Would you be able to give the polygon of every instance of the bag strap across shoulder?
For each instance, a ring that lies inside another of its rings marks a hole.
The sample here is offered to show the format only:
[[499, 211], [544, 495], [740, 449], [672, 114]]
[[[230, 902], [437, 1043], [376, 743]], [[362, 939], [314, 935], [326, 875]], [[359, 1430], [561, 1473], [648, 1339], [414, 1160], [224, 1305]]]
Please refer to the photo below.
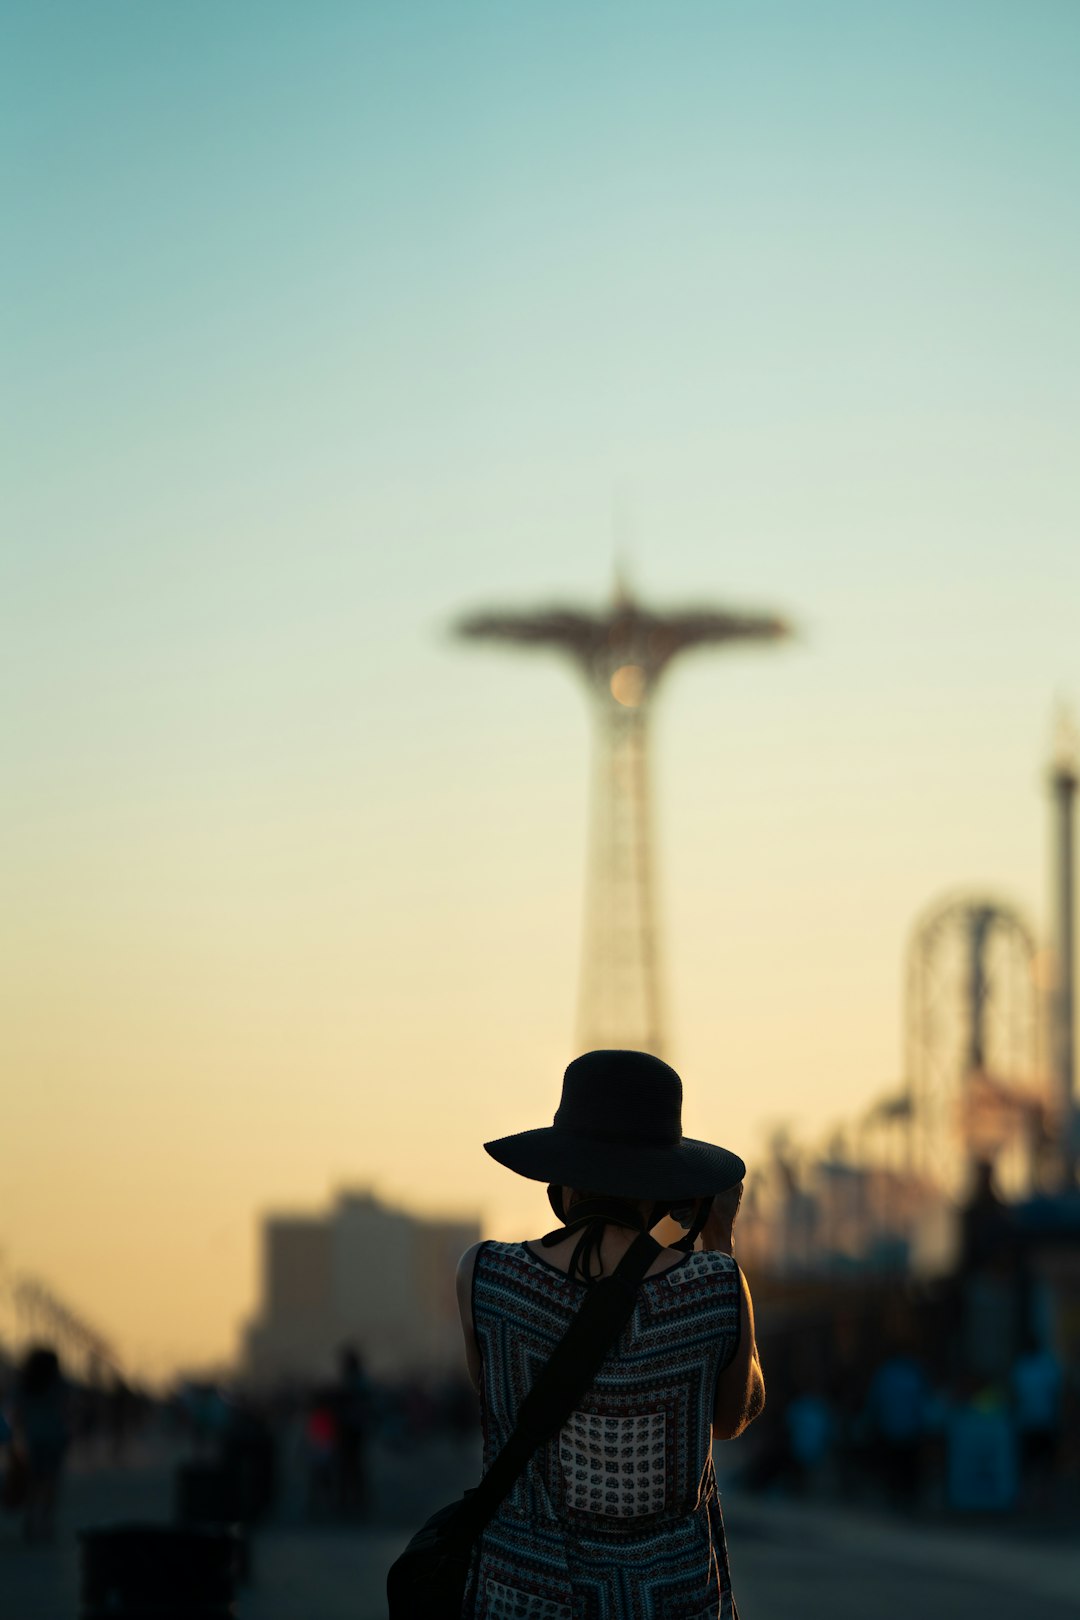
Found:
[[637, 1236], [612, 1274], [593, 1282], [584, 1301], [519, 1407], [517, 1424], [474, 1492], [469, 1492], [463, 1505], [461, 1529], [471, 1539], [480, 1533], [537, 1448], [562, 1427], [597, 1374], [602, 1363], [634, 1309], [638, 1286], [662, 1247], [647, 1231]]

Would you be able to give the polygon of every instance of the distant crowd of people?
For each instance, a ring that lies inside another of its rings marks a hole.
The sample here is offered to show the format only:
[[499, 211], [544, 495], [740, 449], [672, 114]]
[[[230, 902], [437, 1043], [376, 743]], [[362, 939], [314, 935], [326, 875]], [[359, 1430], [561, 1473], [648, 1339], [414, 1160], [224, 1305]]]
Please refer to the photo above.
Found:
[[104, 1370], [90, 1382], [65, 1376], [55, 1347], [39, 1344], [6, 1373], [0, 1367], [0, 1515], [16, 1521], [27, 1544], [49, 1542], [55, 1535], [57, 1505], [65, 1470], [73, 1450], [97, 1464], [122, 1464], [134, 1436], [150, 1422], [155, 1433], [181, 1448], [176, 1498], [180, 1516], [191, 1520], [222, 1515], [252, 1524], [269, 1512], [278, 1498], [282, 1475], [292, 1476], [300, 1511], [310, 1519], [362, 1522], [371, 1515], [373, 1500], [371, 1449], [375, 1442], [392, 1450], [408, 1450], [439, 1435], [470, 1436], [479, 1427], [475, 1397], [464, 1376], [433, 1381], [409, 1379], [393, 1384], [372, 1380], [358, 1351], [350, 1345], [340, 1351], [337, 1377], [308, 1387], [293, 1386], [256, 1398], [211, 1382], [185, 1381], [168, 1401], [155, 1401], [131, 1389], [117, 1374]]
[[464, 1377], [432, 1380], [407, 1379], [394, 1383], [372, 1379], [358, 1350], [348, 1345], [339, 1353], [337, 1378], [308, 1385], [288, 1384], [255, 1402], [215, 1385], [185, 1384], [175, 1409], [196, 1457], [215, 1458], [236, 1471], [269, 1468], [264, 1459], [253, 1462], [259, 1443], [273, 1445], [275, 1488], [278, 1474], [300, 1484], [291, 1506], [312, 1521], [365, 1522], [373, 1511], [375, 1493], [371, 1455], [374, 1444], [396, 1451], [409, 1450], [441, 1435], [467, 1437], [479, 1431], [476, 1397]]
[[965, 1373], [948, 1384], [936, 1381], [929, 1363], [910, 1340], [894, 1342], [859, 1384], [830, 1370], [785, 1374], [782, 1359], [773, 1370], [769, 1410], [741, 1473], [751, 1488], [781, 1490], [797, 1495], [865, 1496], [868, 1489], [883, 1503], [904, 1512], [934, 1503], [961, 1511], [1047, 1510], [1072, 1483], [1080, 1461], [1080, 1388], [1073, 1387], [1059, 1358], [1047, 1343], [1030, 1333], [1004, 1379], [992, 1380]]
[[[748, 1488], [807, 1497], [867, 1498], [901, 1511], [936, 1505], [959, 1509], [1052, 1511], [1069, 1491], [1080, 1495], [1080, 1376], [1063, 1364], [1046, 1338], [1029, 1331], [1004, 1375], [994, 1379], [965, 1372], [943, 1377], [941, 1357], [930, 1352], [909, 1322], [886, 1329], [877, 1353], [840, 1354], [834, 1330], [767, 1348], [771, 1398], [750, 1442], [730, 1455], [736, 1478]], [[158, 1426], [188, 1447], [186, 1502], [193, 1517], [224, 1510], [205, 1507], [207, 1470], [227, 1482], [228, 1516], [254, 1523], [274, 1508], [283, 1472], [293, 1479], [293, 1510], [315, 1521], [366, 1521], [376, 1498], [371, 1448], [405, 1452], [443, 1436], [472, 1441], [480, 1429], [476, 1397], [466, 1379], [375, 1381], [354, 1346], [342, 1349], [335, 1380], [284, 1389], [257, 1402], [210, 1383], [186, 1383], [169, 1403], [154, 1405], [114, 1375], [86, 1385], [65, 1379], [55, 1348], [41, 1344], [28, 1351], [0, 1390], [0, 1510], [18, 1519], [27, 1543], [48, 1542], [55, 1533], [57, 1499], [66, 1462], [74, 1445], [92, 1452], [98, 1461], [119, 1462], [151, 1412]]]

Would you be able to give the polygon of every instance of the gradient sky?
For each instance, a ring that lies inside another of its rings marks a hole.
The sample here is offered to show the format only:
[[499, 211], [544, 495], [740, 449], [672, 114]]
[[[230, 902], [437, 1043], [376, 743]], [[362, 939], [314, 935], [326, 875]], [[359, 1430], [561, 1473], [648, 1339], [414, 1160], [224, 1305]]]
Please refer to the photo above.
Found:
[[619, 551], [639, 592], [662, 607], [711, 603], [789, 613], [802, 634], [788, 649], [700, 654], [676, 668], [656, 708], [656, 790], [672, 1058], [685, 1076], [687, 1129], [754, 1156], [781, 1119], [817, 1139], [900, 1079], [902, 957], [913, 916], [944, 889], [970, 885], [1013, 897], [1046, 929], [1046, 764], [1055, 700], [1080, 694], [1080, 103], [1080, 9], [1070, 0], [678, 0], [668, 4], [110, 3], [8, 0], [0, 22], [4, 430], [2, 1019], [5, 1151], [0, 1157], [0, 1242], [11, 1270], [39, 1272], [148, 1372], [229, 1352], [255, 1297], [258, 1211], [320, 1206], [336, 1186], [364, 1184], [424, 1210], [478, 1211], [492, 1236], [544, 1231], [544, 1193], [487, 1160], [483, 1139], [549, 1120], [572, 1043], [584, 872], [588, 737], [584, 700], [558, 662], [454, 645], [447, 626], [465, 608], [606, 600]]

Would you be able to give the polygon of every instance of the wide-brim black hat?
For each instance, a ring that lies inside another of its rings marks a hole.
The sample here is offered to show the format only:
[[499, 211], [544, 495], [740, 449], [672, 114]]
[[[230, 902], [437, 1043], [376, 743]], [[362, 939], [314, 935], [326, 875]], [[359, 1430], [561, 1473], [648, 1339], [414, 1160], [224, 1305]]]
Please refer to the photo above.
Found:
[[718, 1195], [744, 1179], [746, 1168], [742, 1158], [722, 1147], [681, 1135], [682, 1081], [673, 1068], [649, 1053], [599, 1049], [571, 1061], [564, 1074], [561, 1101], [552, 1126], [529, 1130], [484, 1143], [485, 1149], [498, 1162], [527, 1178], [613, 1196], [670, 1201]]

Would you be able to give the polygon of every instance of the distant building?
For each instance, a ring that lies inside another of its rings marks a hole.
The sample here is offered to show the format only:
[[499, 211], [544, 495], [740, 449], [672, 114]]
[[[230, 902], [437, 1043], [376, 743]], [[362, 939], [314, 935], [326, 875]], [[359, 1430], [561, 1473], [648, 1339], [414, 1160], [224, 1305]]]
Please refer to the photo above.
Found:
[[262, 1298], [258, 1315], [245, 1332], [245, 1373], [258, 1384], [332, 1376], [341, 1346], [354, 1344], [376, 1377], [464, 1370], [464, 1355], [455, 1294], [455, 1271], [462, 1252], [481, 1237], [479, 1222], [433, 1221], [382, 1205], [370, 1192], [342, 1194], [326, 1216], [267, 1215], [262, 1230]]

